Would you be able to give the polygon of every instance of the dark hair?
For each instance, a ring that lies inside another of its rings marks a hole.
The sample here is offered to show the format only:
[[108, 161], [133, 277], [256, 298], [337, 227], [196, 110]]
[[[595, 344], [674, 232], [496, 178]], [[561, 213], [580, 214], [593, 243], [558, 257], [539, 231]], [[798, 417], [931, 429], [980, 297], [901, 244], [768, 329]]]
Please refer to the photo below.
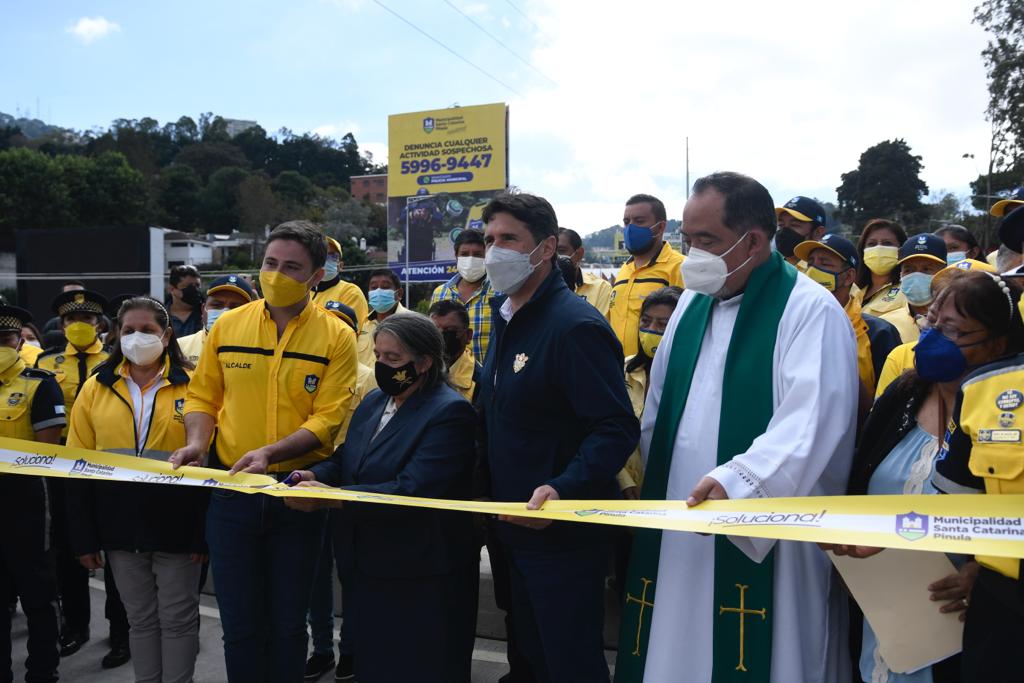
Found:
[[377, 269], [372, 271], [369, 276], [367, 283], [375, 277], [382, 276], [387, 276], [394, 286], [395, 290], [401, 289], [402, 285], [398, 275], [391, 270], [386, 268], [384, 269]]
[[[885, 229], [893, 232], [897, 239], [897, 248], [907, 241], [907, 235], [904, 229], [896, 222], [880, 218], [876, 218], [868, 221], [862, 230], [857, 242], [858, 262], [856, 280], [857, 286], [865, 291], [870, 288], [872, 280], [872, 274], [869, 268], [864, 263], [864, 252], [866, 242], [875, 231]], [[890, 281], [894, 284], [898, 283], [900, 278], [900, 269], [894, 267], [890, 275]]]
[[325, 265], [328, 251], [326, 240], [322, 231], [316, 224], [307, 220], [295, 220], [282, 223], [273, 229], [266, 240], [268, 245], [275, 240], [284, 239], [297, 242], [305, 248], [311, 259], [314, 272]]
[[484, 208], [482, 218], [485, 224], [490, 223], [497, 213], [506, 213], [526, 224], [536, 244], [551, 236], [557, 239], [558, 231], [558, 221], [554, 210], [550, 203], [544, 198], [532, 194], [506, 192], [493, 197]]
[[742, 235], [754, 227], [763, 230], [769, 238], [773, 236], [777, 228], [777, 221], [774, 202], [768, 190], [756, 180], [745, 175], [733, 172], [717, 172], [698, 179], [693, 185], [693, 194], [698, 195], [712, 188], [724, 197], [723, 224], [735, 233]]
[[42, 345], [43, 337], [37, 326], [31, 322], [26, 322], [22, 324], [23, 328], [28, 328], [32, 331], [35, 336], [37, 341]]
[[409, 312], [392, 315], [378, 324], [373, 334], [374, 340], [381, 334], [386, 333], [392, 335], [407, 352], [417, 361], [427, 358], [432, 360], [431, 367], [424, 376], [421, 390], [429, 390], [446, 381], [447, 371], [444, 359], [444, 344], [442, 335], [434, 323], [428, 317], [416, 312]]
[[465, 306], [460, 302], [450, 299], [435, 301], [429, 308], [427, 314], [430, 318], [431, 316], [444, 317], [454, 312], [460, 323], [464, 328], [468, 329], [470, 325], [470, 321], [468, 312]]
[[172, 267], [169, 272], [169, 282], [171, 286], [175, 286], [182, 280], [187, 277], [200, 277], [200, 273], [196, 267], [192, 265], [185, 264]]
[[457, 257], [460, 246], [467, 244], [474, 244], [482, 246], [486, 246], [483, 235], [481, 231], [473, 229], [464, 229], [459, 233], [454, 242], [454, 251]]
[[934, 234], [941, 237], [947, 234], [957, 241], [967, 244], [968, 250], [973, 249], [978, 249], [979, 245], [974, 235], [966, 228], [960, 225], [951, 224], [943, 226], [936, 230]]
[[561, 255], [557, 255], [556, 264], [566, 285], [571, 291], [575, 291], [578, 286], [582, 283], [582, 273], [569, 256]]
[[[1024, 348], [1024, 329], [1017, 304], [1021, 295], [1020, 286], [1011, 278], [998, 278], [987, 272], [980, 271], [962, 270], [960, 275], [951, 279], [938, 294], [933, 306], [940, 305], [952, 296], [954, 307], [960, 315], [974, 319], [980, 324], [994, 337], [1007, 337], [1006, 355], [1018, 353]], [[1003, 291], [1004, 284], [1009, 293]]]
[[583, 243], [579, 234], [574, 230], [562, 227], [558, 229], [558, 234], [567, 236], [569, 242], [574, 251], [583, 247]]
[[650, 204], [656, 221], [667, 221], [667, 213], [664, 204], [660, 199], [648, 194], [635, 194], [626, 201], [626, 206], [629, 206], [642, 203], [646, 203]]
[[[677, 286], [668, 286], [653, 291], [645, 297], [641, 306], [640, 317], [651, 307], [657, 305], [666, 305], [671, 307], [674, 311], [684, 290]], [[652, 360], [638, 344], [638, 351], [625, 367], [626, 371], [630, 372], [650, 364]]]
[[[184, 355], [179, 346], [166, 308], [159, 302], [149, 297], [140, 296], [125, 300], [121, 305], [116, 320], [119, 331], [123, 325], [123, 320], [126, 313], [132, 310], [146, 310], [152, 312], [158, 325], [165, 329], [171, 329], [169, 341], [164, 353], [169, 357], [171, 368], [191, 370], [195, 367]], [[116, 369], [125, 358], [119, 342], [110, 349], [110, 357], [103, 363], [112, 369]]]

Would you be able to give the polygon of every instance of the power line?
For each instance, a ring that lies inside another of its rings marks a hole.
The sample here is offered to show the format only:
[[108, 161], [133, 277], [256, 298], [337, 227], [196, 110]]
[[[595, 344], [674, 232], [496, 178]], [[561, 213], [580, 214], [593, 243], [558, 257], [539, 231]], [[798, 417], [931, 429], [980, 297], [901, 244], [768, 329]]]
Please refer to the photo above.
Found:
[[418, 26], [384, 4], [379, 0], [372, 0], [376, 4], [444, 49], [459, 59], [475, 69], [495, 82], [521, 97], [524, 96], [519, 91], [499, 79], [475, 63], [455, 51], [447, 45], [431, 35]]
[[526, 20], [530, 24], [538, 31], [541, 30], [539, 26], [531, 20], [529, 16], [525, 13], [517, 6], [510, 0], [506, 0], [507, 4], [510, 6]]
[[492, 40], [498, 44], [524, 64], [554, 85], [559, 84], [537, 68], [526, 59], [521, 56], [497, 37], [491, 33], [475, 20], [460, 9], [449, 0], [444, 0], [445, 3], [475, 26]]

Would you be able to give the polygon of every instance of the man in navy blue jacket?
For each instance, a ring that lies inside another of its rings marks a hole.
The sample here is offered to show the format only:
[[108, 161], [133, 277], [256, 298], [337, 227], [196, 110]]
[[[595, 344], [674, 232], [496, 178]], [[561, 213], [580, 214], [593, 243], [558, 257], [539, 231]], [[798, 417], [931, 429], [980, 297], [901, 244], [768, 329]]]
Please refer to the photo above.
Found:
[[[492, 338], [481, 376], [480, 400], [485, 418], [487, 459], [494, 501], [528, 501], [528, 509], [539, 509], [546, 500], [618, 498], [615, 477], [639, 441], [639, 427], [625, 389], [621, 344], [598, 311], [568, 289], [556, 267], [558, 222], [548, 201], [525, 193], [495, 197], [484, 209], [487, 272], [493, 287], [505, 295], [492, 300], [493, 316]], [[497, 533], [507, 552], [512, 588], [512, 617], [517, 642], [539, 682], [608, 681], [602, 643], [604, 575], [610, 552], [608, 530], [598, 525], [563, 523], [504, 516], [497, 524]]]

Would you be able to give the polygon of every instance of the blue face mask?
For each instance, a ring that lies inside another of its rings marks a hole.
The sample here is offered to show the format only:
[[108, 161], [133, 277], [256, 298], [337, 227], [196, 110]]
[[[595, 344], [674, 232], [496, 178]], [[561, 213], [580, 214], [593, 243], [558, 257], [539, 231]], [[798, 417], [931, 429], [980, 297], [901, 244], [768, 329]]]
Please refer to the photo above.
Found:
[[947, 264], [951, 265], [967, 259], [966, 252], [960, 251], [946, 253]]
[[930, 288], [933, 275], [921, 272], [916, 272], [902, 277], [900, 285], [903, 293], [910, 304], [916, 306], [923, 306], [929, 304], [932, 300], [932, 294]]
[[329, 281], [335, 279], [339, 273], [339, 262], [336, 260], [329, 257], [326, 261], [324, 268], [325, 272], [323, 281]]
[[368, 300], [369, 306], [375, 311], [379, 313], [386, 313], [396, 306], [395, 290], [377, 288], [369, 291]]
[[624, 246], [626, 250], [632, 254], [642, 253], [648, 249], [654, 240], [653, 230], [657, 223], [649, 227], [644, 227], [630, 223], [624, 230]]
[[936, 329], [932, 328], [924, 331], [914, 349], [915, 359], [915, 366], [918, 374], [922, 379], [932, 382], [948, 382], [958, 379], [967, 371], [967, 362], [962, 350], [956, 343]]

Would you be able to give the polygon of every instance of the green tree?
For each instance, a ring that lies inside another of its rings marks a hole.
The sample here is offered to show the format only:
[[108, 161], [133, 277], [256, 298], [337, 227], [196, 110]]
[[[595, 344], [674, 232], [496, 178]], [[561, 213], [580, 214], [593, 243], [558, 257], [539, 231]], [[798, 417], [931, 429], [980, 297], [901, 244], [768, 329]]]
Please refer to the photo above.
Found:
[[974, 9], [974, 21], [990, 34], [990, 38], [982, 55], [987, 70], [989, 95], [988, 116], [993, 125], [994, 139], [999, 139], [1000, 143], [995, 151], [998, 156], [994, 165], [998, 171], [1019, 163], [1024, 152], [1024, 0], [985, 0]]
[[[92, 159], [87, 171], [87, 190], [84, 195], [72, 196], [76, 206], [80, 223], [84, 226], [133, 225], [145, 222], [144, 211], [147, 197], [145, 181], [140, 173], [131, 167], [124, 156], [115, 152], [106, 152]], [[75, 159], [66, 155], [62, 160]]]
[[6, 232], [16, 229], [45, 228], [72, 224], [77, 219], [60, 166], [55, 160], [37, 151], [22, 148], [0, 151], [0, 229]]
[[192, 167], [204, 182], [208, 182], [212, 175], [219, 169], [229, 167], [248, 168], [249, 163], [242, 151], [229, 143], [221, 142], [204, 142], [186, 146], [174, 159], [174, 163], [186, 165]]
[[273, 191], [285, 202], [297, 206], [305, 206], [313, 196], [313, 183], [296, 171], [282, 171], [272, 182]]
[[261, 232], [266, 226], [273, 226], [285, 220], [287, 213], [285, 206], [273, 190], [265, 175], [261, 174], [251, 174], [239, 185], [238, 193], [239, 229], [248, 232]]
[[164, 169], [157, 181], [157, 205], [160, 217], [157, 222], [171, 228], [188, 231], [195, 229], [201, 212], [201, 200], [202, 184], [198, 175], [191, 166], [180, 164], [172, 164]]
[[214, 171], [201, 195], [202, 214], [199, 227], [204, 231], [228, 233], [237, 228], [240, 222], [238, 195], [239, 189], [249, 174], [245, 169], [237, 167], [225, 167]]
[[858, 168], [841, 176], [842, 183], [837, 189], [840, 215], [844, 221], [852, 225], [858, 232], [867, 220], [878, 217], [892, 218], [906, 225], [913, 225], [927, 219], [927, 211], [920, 199], [929, 192], [927, 186], [920, 178], [922, 168], [921, 157], [913, 155], [910, 146], [902, 139], [884, 141], [867, 149], [860, 157]]

